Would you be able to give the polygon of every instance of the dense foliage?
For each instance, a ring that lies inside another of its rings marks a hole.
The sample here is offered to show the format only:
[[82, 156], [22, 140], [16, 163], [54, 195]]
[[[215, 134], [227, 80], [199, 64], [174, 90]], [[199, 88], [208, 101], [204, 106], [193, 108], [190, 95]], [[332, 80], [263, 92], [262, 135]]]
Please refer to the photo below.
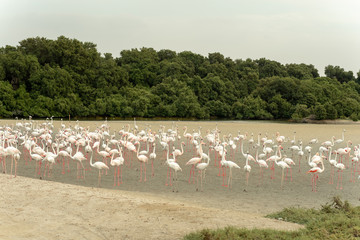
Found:
[[316, 119], [350, 118], [354, 120], [358, 120], [360, 108], [360, 71], [356, 79], [351, 71], [347, 72], [338, 66], [327, 66], [325, 70], [326, 77], [319, 77], [318, 71], [313, 65], [301, 64], [284, 64], [263, 58], [256, 60], [233, 60], [218, 53], [210, 53], [207, 57], [187, 51], [177, 53], [170, 50], [157, 51], [151, 48], [134, 49], [121, 51], [118, 59], [107, 53], [101, 55], [97, 50], [95, 44], [61, 36], [56, 40], [37, 37], [22, 40], [17, 47], [9, 46], [0, 48], [0, 117], [25, 117], [31, 115], [37, 117], [55, 116], [60, 117], [71, 115], [81, 117], [103, 116], [118, 117], [173, 117], [206, 119], [210, 117], [240, 119], [292, 119], [299, 120], [310, 116]]
[[214, 240], [239, 239], [254, 240], [261, 239], [276, 240], [280, 239], [287, 240], [330, 239], [360, 239], [360, 207], [352, 207], [347, 201], [343, 202], [337, 197], [334, 197], [333, 202], [323, 205], [321, 209], [309, 209], [290, 207], [292, 208], [287, 208], [280, 212], [269, 215], [269, 217], [305, 225], [305, 228], [297, 231], [280, 231], [269, 229], [240, 229], [233, 227], [228, 227], [224, 229], [212, 230], [207, 229], [194, 233], [189, 234], [183, 238], [186, 240]]

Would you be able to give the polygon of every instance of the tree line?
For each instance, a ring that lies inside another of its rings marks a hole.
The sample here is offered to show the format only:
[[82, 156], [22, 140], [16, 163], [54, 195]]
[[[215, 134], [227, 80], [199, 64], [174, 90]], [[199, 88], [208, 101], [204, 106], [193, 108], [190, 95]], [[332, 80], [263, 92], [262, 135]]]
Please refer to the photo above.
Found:
[[194, 118], [199, 119], [219, 118], [234, 119], [289, 119], [300, 120], [307, 117], [318, 119], [330, 119], [347, 118], [358, 120], [360, 108], [360, 70], [356, 76], [352, 72], [337, 66], [328, 65], [325, 69], [325, 77], [320, 77], [316, 68], [310, 64], [284, 64], [264, 58], [256, 59], [236, 59], [226, 58], [220, 53], [209, 53], [207, 57], [189, 51], [177, 52], [166, 49], [157, 51], [151, 48], [124, 50], [120, 52], [120, 57], [114, 57], [109, 53], [102, 54], [98, 52], [94, 43], [81, 41], [61, 36], [54, 40], [41, 37], [31, 38], [20, 41], [18, 46], [7, 46], [0, 48], [0, 117], [46, 117], [50, 116], [61, 117], [71, 115], [77, 117], [143, 117], [147, 118], [160, 117]]

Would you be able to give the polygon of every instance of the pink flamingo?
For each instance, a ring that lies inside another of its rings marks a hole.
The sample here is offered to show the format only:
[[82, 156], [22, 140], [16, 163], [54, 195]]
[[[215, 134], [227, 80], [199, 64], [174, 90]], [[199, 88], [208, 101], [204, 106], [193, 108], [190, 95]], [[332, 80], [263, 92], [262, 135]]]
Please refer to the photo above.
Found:
[[268, 168], [268, 165], [265, 160], [258, 159], [258, 149], [257, 149], [255, 157], [255, 159], [259, 166], [260, 172], [260, 176], [261, 178], [260, 179], [262, 184], [263, 178], [263, 173], [262, 168]]
[[318, 177], [318, 173], [322, 173], [323, 172], [325, 168], [323, 162], [324, 161], [321, 161], [322, 167], [322, 168], [317, 167], [317, 166], [310, 169], [307, 173], [313, 173], [312, 182], [312, 190], [313, 192], [317, 192], [316, 183]]
[[191, 170], [190, 168], [190, 173], [188, 182], [190, 183], [190, 181], [192, 173], [193, 173], [193, 182], [194, 184], [195, 172], [195, 165], [201, 162], [203, 157], [202, 152], [203, 154], [202, 145], [204, 143], [200, 143], [199, 149], [200, 157], [194, 157], [189, 160], [186, 164], [187, 165], [192, 165]]
[[[122, 166], [124, 163], [124, 159], [122, 155], [122, 152], [119, 145], [119, 154], [120, 156], [114, 159], [115, 154], [116, 153], [112, 154], [111, 162], [110, 160], [110, 165], [114, 167], [114, 186], [116, 186], [116, 173], [117, 175], [117, 185], [120, 186], [118, 185], [122, 184]], [[121, 165], [121, 182], [119, 182], [120, 167]]]
[[142, 177], [143, 167], [144, 169], [144, 182], [146, 182], [146, 165], [145, 165], [148, 161], [148, 157], [144, 155], [139, 155], [140, 144], [138, 143], [137, 157], [139, 162], [140, 162], [140, 178], [139, 182], [142, 182]]
[[[271, 168], [272, 172], [271, 179], [274, 179], [274, 168], [275, 170], [274, 166], [276, 162], [277, 161], [281, 159], [281, 153], [280, 149], [283, 149], [281, 145], [278, 145], [278, 149], [275, 155], [272, 156], [267, 159], [266, 158], [266, 162], [271, 161], [269, 162], [273, 162], [273, 164]], [[279, 156], [276, 154], [279, 153]]]
[[334, 172], [335, 165], [337, 164], [337, 158], [338, 154], [339, 153], [335, 152], [335, 159], [331, 159], [331, 156], [332, 152], [330, 147], [329, 152], [329, 157], [328, 159], [331, 166], [331, 173], [330, 177], [329, 184], [333, 184]]
[[155, 160], [157, 156], [155, 152], [156, 148], [156, 143], [154, 142], [152, 146], [153, 147], [153, 151], [149, 156], [149, 157], [151, 160], [152, 172], [152, 176], [154, 176], [154, 169], [153, 165]]
[[345, 170], [345, 165], [342, 163], [338, 163], [334, 166], [338, 169], [338, 177], [337, 188], [335, 189], [340, 189], [340, 191], [343, 187], [342, 186], [342, 175], [344, 168]]
[[100, 161], [98, 161], [94, 163], [92, 163], [93, 155], [93, 151], [91, 154], [90, 162], [90, 166], [95, 168], [99, 170], [98, 181], [98, 185], [100, 188], [101, 180], [101, 175], [102, 175], [101, 171], [104, 169], [109, 169], [109, 167], [104, 163]]

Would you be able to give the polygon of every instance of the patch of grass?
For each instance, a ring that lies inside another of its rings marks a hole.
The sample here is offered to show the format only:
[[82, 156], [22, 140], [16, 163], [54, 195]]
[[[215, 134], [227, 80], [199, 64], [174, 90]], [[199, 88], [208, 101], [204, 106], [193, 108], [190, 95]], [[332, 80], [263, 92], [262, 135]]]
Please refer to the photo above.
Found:
[[225, 229], [211, 230], [207, 229], [197, 232], [189, 234], [184, 237], [185, 240], [205, 240], [238, 239], [268, 239], [299, 239], [303, 240], [308, 239], [360, 239], [360, 207], [352, 207], [347, 201], [343, 202], [339, 197], [334, 197], [332, 201], [324, 205], [319, 209], [310, 209], [290, 207], [273, 214], [268, 215], [267, 217], [306, 225], [305, 228], [300, 230], [291, 232], [266, 229], [255, 229], [251, 230], [242, 228], [240, 229], [233, 227], [226, 227]]
[[298, 238], [302, 234], [299, 232], [295, 232], [279, 231], [268, 229], [264, 230], [260, 230], [256, 229], [251, 230], [243, 228], [239, 229], [234, 227], [227, 227], [223, 229], [214, 230], [206, 229], [199, 231], [201, 232], [192, 233], [184, 237], [184, 239], [189, 240], [196, 240], [200, 239], [205, 240], [226, 240], [231, 239], [238, 240], [236, 239], [258, 240], [263, 240], [277, 239], [281, 240], [294, 239]]

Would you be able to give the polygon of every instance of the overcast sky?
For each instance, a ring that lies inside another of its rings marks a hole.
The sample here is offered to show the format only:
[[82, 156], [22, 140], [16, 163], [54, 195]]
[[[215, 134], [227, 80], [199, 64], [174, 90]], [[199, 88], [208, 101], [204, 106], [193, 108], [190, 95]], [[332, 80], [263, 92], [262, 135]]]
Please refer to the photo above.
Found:
[[348, 71], [353, 71], [355, 76], [360, 69], [360, 0], [207, 0], [45, 0], [0, 0], [0, 46], [10, 45], [15, 46], [23, 39], [39, 36], [54, 39], [61, 35], [95, 43], [101, 53], [108, 52], [119, 58], [121, 50], [134, 48], [151, 47], [157, 50], [170, 49], [179, 52], [187, 50], [206, 56], [213, 52], [219, 52], [233, 59], [257, 59], [263, 57], [283, 63], [300, 63], [313, 64], [319, 71], [320, 75], [324, 75], [324, 66], [329, 65], [339, 66]]

